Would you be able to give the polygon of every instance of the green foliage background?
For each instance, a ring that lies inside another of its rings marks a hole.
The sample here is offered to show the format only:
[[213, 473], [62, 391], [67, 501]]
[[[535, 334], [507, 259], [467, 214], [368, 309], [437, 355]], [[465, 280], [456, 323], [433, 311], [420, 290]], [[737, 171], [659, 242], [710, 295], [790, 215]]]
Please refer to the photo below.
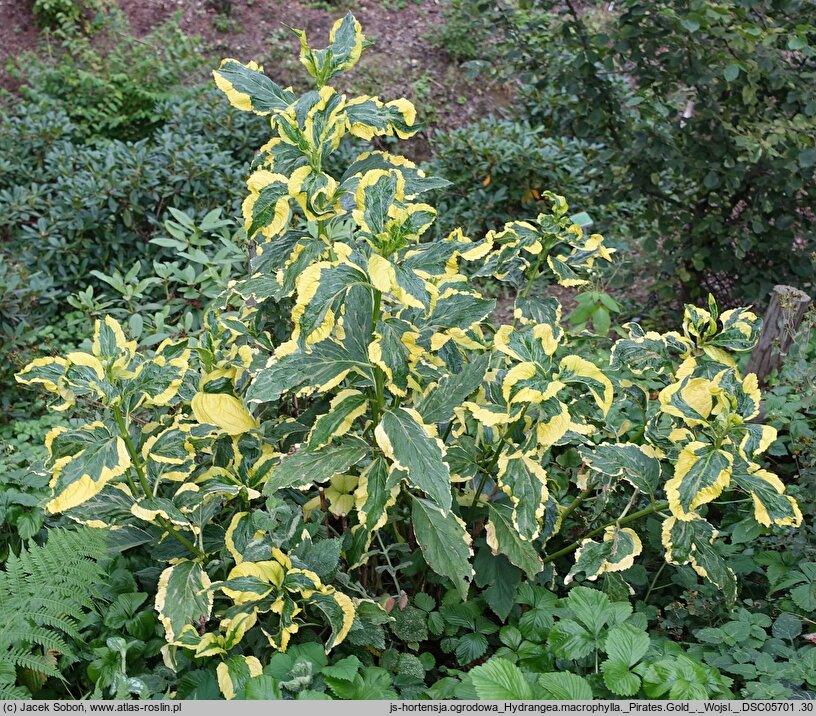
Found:
[[[758, 398], [726, 353], [749, 351], [759, 326], [750, 313], [719, 314], [710, 290], [727, 309], [740, 301], [762, 305], [769, 285], [782, 279], [812, 289], [815, 32], [807, 1], [652, 3], [521, 3], [454, 0], [432, 38], [474, 82], [510, 82], [515, 98], [505, 111], [450, 130], [430, 132], [425, 173], [386, 163], [388, 182], [408, 176], [438, 210], [434, 228], [400, 225], [388, 205], [423, 216], [431, 210], [376, 181], [330, 205], [317, 182], [295, 199], [274, 252], [260, 232], [279, 218], [266, 207], [239, 223], [245, 179], [269, 133], [269, 118], [228, 107], [219, 92], [186, 80], [214, 63], [171, 23], [140, 43], [107, 4], [37, 0], [35, 15], [64, 45], [54, 61], [27, 56], [15, 71], [23, 87], [0, 108], [0, 680], [2, 698], [708, 698], [812, 698], [816, 690], [816, 566], [812, 314], [807, 317], [782, 370], [764, 385], [760, 427]], [[402, 103], [387, 120], [369, 103], [354, 137], [310, 157], [313, 173], [354, 182], [372, 167], [345, 170], [369, 147], [382, 150], [420, 129]], [[572, 379], [565, 402], [574, 430], [547, 444], [548, 403], [510, 397], [558, 378], [518, 378], [532, 363]], [[328, 53], [305, 46], [301, 59], [321, 87], [360, 56], [355, 34], [340, 29]], [[302, 367], [319, 356], [324, 371], [344, 358], [361, 305], [365, 376], [319, 387]], [[445, 284], [443, 266], [463, 291], [444, 321], [427, 323], [444, 347], [432, 349], [415, 304]], [[106, 483], [84, 506], [54, 507], [76, 466]], [[14, 384], [12, 375], [38, 357], [25, 377], [53, 383], [68, 412], [46, 413], [42, 396]], [[581, 231], [568, 234], [577, 211], [625, 258], [610, 269]], [[668, 493], [681, 461], [720, 491], [698, 503], [699, 489]], [[271, 102], [268, 83], [241, 64], [228, 95], [240, 81], [257, 81], [249, 103]], [[547, 469], [542, 514], [524, 515], [523, 489], [541, 490], [536, 471]], [[316, 261], [328, 262], [310, 302], [298, 277]], [[721, 402], [701, 423], [696, 385]], [[543, 325], [568, 352], [544, 357]], [[730, 485], [710, 465], [731, 459]], [[412, 278], [411, 251], [430, 258]], [[281, 154], [276, 170], [288, 175], [297, 167]], [[361, 248], [341, 256], [356, 231]], [[571, 310], [556, 315], [553, 291]], [[702, 523], [720, 532], [710, 547]], [[616, 397], [605, 408], [607, 374]], [[95, 448], [77, 448], [93, 430]], [[524, 251], [544, 236], [544, 252]], [[508, 304], [490, 316], [495, 295]], [[327, 306], [336, 312], [327, 341]], [[362, 217], [339, 219], [354, 207]]]

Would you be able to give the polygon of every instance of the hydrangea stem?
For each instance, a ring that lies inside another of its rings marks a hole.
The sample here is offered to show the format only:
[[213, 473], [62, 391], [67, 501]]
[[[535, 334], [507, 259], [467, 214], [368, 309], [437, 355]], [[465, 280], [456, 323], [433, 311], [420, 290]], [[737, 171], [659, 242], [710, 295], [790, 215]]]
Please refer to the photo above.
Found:
[[[382, 370], [377, 366], [373, 366], [374, 382], [374, 400], [372, 406], [372, 422], [375, 427], [378, 424], [384, 407], [384, 376]], [[380, 319], [382, 294], [380, 290], [374, 289], [373, 294], [372, 327], [371, 330], [371, 342], [374, 342], [374, 335], [376, 331], [376, 327]]]
[[552, 562], [559, 558], [572, 552], [580, 547], [583, 540], [591, 538], [603, 532], [606, 528], [610, 526], [627, 524], [664, 509], [668, 508], [668, 501], [655, 503], [622, 519], [618, 518], [591, 531], [578, 540], [558, 551], [548, 556], [543, 559], [543, 564], [547, 564]]
[[[119, 428], [121, 436], [125, 444], [133, 466], [146, 497], [151, 499], [154, 495], [146, 478], [144, 470], [128, 430], [126, 422], [120, 408], [117, 404], [113, 409], [114, 417]], [[157, 521], [171, 536], [201, 559], [205, 558], [206, 554], [180, 533], [170, 521], [158, 515]], [[128, 478], [131, 488], [135, 488], [133, 482]]]

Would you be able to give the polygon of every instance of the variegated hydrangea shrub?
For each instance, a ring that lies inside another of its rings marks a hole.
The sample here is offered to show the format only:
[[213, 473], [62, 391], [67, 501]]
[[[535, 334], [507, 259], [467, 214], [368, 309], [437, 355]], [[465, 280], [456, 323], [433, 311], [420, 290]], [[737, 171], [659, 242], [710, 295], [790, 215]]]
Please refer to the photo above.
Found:
[[[421, 129], [411, 102], [341, 95], [327, 82], [356, 63], [366, 42], [358, 22], [349, 14], [333, 26], [329, 48], [314, 51], [300, 31], [300, 57], [316, 87], [301, 96], [272, 82], [256, 64], [227, 59], [213, 75], [234, 107], [270, 118], [271, 136], [254, 163], [243, 208], [246, 231], [252, 242], [251, 276], [234, 282], [220, 309], [209, 312], [202, 338], [163, 343], [153, 352], [140, 352], [111, 317], [98, 322], [89, 351], [35, 360], [17, 378], [58, 395], [57, 410], [98, 408], [99, 420], [54, 429], [47, 438], [52, 476], [48, 512], [107, 529], [120, 550], [143, 545], [163, 567], [154, 604], [167, 633], [166, 659], [215, 657], [222, 689], [229, 698], [262, 669], [264, 656], [286, 647], [302, 627], [322, 633], [327, 651], [343, 641], [375, 648], [377, 631], [389, 618], [380, 605], [391, 589], [372, 560], [388, 561], [388, 546], [401, 544], [465, 599], [474, 590], [473, 540], [531, 580], [559, 575], [562, 584], [628, 569], [648, 544], [640, 519], [650, 514], [661, 517], [663, 550], [669, 564], [690, 566], [734, 600], [739, 586], [717, 549], [716, 503], [739, 493], [751, 498], [736, 504], [764, 528], [797, 526], [802, 516], [779, 479], [762, 466], [762, 453], [775, 438], [775, 430], [756, 422], [761, 400], [755, 375], [742, 376], [732, 355], [753, 347], [759, 320], [747, 309], [686, 308], [682, 331], [658, 334], [633, 325], [601, 363], [605, 339], [566, 334], [558, 301], [530, 288], [551, 281], [567, 287], [587, 285], [597, 264], [613, 259], [601, 236], [587, 236], [570, 221], [564, 197], [548, 193], [551, 210], [475, 241], [454, 230], [443, 241], [421, 242], [437, 212], [420, 197], [442, 184], [402, 157], [378, 150], [363, 153], [338, 177], [323, 169], [344, 136], [408, 138]], [[497, 326], [490, 320], [495, 301], [480, 294], [461, 268], [472, 263], [470, 274], [503, 280], [516, 292], [513, 323]], [[291, 300], [291, 338], [277, 346], [264, 328], [266, 307]], [[314, 553], [335, 549], [330, 567], [320, 570]], [[426, 584], [426, 570], [414, 568], [417, 584]]]

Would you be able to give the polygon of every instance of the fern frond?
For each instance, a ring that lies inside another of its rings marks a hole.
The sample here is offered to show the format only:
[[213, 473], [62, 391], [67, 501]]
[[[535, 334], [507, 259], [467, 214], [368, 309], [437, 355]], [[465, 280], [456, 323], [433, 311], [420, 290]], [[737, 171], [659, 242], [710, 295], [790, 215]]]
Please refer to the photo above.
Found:
[[[77, 623], [76, 618], [70, 615], [81, 613], [90, 608], [69, 599], [38, 599], [33, 602], [28, 609], [20, 609], [17, 613], [19, 620], [25, 620], [37, 624], [48, 624], [69, 634], [75, 638], [80, 638], [74, 635]], [[71, 614], [64, 613], [69, 606]]]
[[[72, 642], [81, 642], [79, 625], [84, 615], [95, 609], [94, 589], [102, 580], [107, 550], [104, 531], [85, 527], [77, 529], [51, 529], [46, 544], [25, 547], [18, 556], [11, 553], [0, 575], [0, 672], [13, 675], [17, 668], [27, 669], [47, 677], [61, 678], [60, 672], [41, 651], [51, 651], [63, 655], [65, 664], [75, 660]], [[0, 679], [0, 698], [28, 698], [28, 690], [13, 684], [7, 679]]]
[[60, 672], [42, 655], [31, 653], [27, 647], [23, 646], [18, 646], [12, 648], [4, 653], [2, 658], [16, 667], [25, 668], [38, 673], [53, 677], [60, 678]]
[[32, 696], [29, 691], [23, 687], [5, 684], [0, 684], [0, 700], [8, 701], [15, 700], [24, 700], [28, 699]]
[[3, 636], [4, 641], [8, 644], [22, 643], [35, 644], [70, 658], [73, 657], [73, 651], [57, 631], [52, 631], [42, 627], [28, 626], [4, 631]]

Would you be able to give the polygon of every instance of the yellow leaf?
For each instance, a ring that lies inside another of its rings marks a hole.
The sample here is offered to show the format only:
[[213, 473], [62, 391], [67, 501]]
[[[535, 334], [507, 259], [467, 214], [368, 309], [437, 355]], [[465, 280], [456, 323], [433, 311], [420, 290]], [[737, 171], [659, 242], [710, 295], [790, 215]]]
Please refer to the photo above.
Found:
[[199, 392], [192, 398], [191, 405], [195, 419], [200, 423], [215, 425], [229, 435], [240, 435], [257, 427], [257, 423], [244, 406], [240, 400], [233, 396], [225, 394], [212, 394]]

